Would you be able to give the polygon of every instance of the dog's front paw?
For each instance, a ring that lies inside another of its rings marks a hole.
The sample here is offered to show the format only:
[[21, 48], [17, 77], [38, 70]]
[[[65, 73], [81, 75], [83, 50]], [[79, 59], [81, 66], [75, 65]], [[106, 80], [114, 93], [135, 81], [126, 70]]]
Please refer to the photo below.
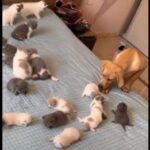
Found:
[[128, 93], [130, 90], [131, 89], [127, 86], [125, 84], [122, 88], [121, 86], [121, 90], [124, 92]]

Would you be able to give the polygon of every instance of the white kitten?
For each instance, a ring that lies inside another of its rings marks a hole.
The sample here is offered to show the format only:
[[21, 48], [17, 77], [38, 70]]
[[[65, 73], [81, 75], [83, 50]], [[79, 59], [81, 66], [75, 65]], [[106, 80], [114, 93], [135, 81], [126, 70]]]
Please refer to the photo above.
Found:
[[21, 16], [25, 18], [30, 15], [35, 15], [37, 19], [40, 19], [40, 12], [44, 10], [48, 5], [43, 1], [41, 0], [42, 1], [34, 2], [25, 2], [21, 3], [23, 4], [23, 9], [21, 11]]
[[61, 99], [57, 97], [50, 97], [48, 100], [48, 107], [54, 107], [56, 109], [65, 113], [71, 114], [72, 113], [76, 113], [77, 112], [75, 108], [67, 101], [63, 99]]
[[78, 117], [79, 122], [85, 123], [84, 124], [87, 129], [89, 129], [94, 132], [95, 130], [103, 120], [104, 119], [106, 119], [106, 116], [103, 109], [103, 98], [100, 96], [96, 96], [92, 102], [91, 101], [90, 108], [91, 110], [90, 115], [87, 116], [83, 118], [82, 119]]
[[16, 113], [12, 112], [14, 113], [4, 113], [2, 118], [3, 120], [4, 125], [8, 127], [13, 125], [22, 126], [26, 126], [30, 124], [32, 120], [32, 116], [30, 114], [26, 113], [20, 113], [14, 112]]
[[83, 92], [81, 97], [87, 96], [92, 97], [96, 96], [96, 95], [100, 94], [98, 87], [95, 83], [90, 83], [88, 84], [87, 84]]
[[4, 26], [8, 26], [9, 25], [13, 26], [13, 24], [14, 20], [17, 15], [23, 8], [23, 7], [22, 3], [19, 4], [15, 5], [17, 4], [13, 4], [4, 10], [3, 9], [2, 16], [2, 25]]
[[64, 129], [64, 131], [60, 134], [50, 139], [50, 141], [54, 143], [55, 147], [60, 148], [65, 148], [69, 146], [73, 143], [79, 140], [80, 140], [81, 136], [81, 134], [79, 130], [75, 128], [72, 127]]
[[22, 79], [27, 79], [31, 77], [32, 73], [32, 68], [28, 62], [29, 56], [30, 55], [26, 52], [22, 50], [18, 49], [17, 50], [17, 51], [15, 55], [14, 54], [13, 63], [13, 73], [15, 77]]

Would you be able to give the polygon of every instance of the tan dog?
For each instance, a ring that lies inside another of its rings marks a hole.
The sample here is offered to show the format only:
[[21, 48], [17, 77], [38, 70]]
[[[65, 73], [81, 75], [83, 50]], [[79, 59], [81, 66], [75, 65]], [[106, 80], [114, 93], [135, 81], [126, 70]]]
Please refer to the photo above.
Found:
[[3, 116], [3, 120], [4, 126], [8, 128], [9, 127], [14, 125], [21, 126], [26, 126], [30, 124], [32, 120], [32, 116], [30, 114], [26, 113], [18, 113], [15, 112], [11, 113], [4, 113]]
[[101, 91], [108, 94], [111, 83], [116, 79], [118, 86], [121, 90], [125, 92], [129, 92], [131, 87], [134, 82], [143, 72], [147, 66], [147, 61], [145, 56], [139, 50], [132, 48], [128, 48], [116, 54], [113, 61], [105, 60], [102, 61], [101, 68], [102, 77], [103, 77], [99, 85], [100, 92]]

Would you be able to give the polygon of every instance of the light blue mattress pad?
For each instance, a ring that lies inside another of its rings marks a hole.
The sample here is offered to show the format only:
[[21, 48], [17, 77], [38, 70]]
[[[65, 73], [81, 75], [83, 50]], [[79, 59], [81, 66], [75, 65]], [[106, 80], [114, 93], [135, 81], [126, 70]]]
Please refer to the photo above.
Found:
[[[49, 96], [57, 96], [66, 99], [74, 105], [78, 111], [78, 116], [83, 117], [90, 113], [89, 107], [91, 100], [90, 98], [85, 98], [81, 101], [80, 97], [85, 87], [89, 82], [99, 83], [101, 77], [100, 72], [100, 61], [84, 44], [79, 41], [58, 17], [50, 10], [46, 10], [42, 15], [41, 19], [38, 22], [38, 29], [33, 34], [32, 38], [23, 42], [12, 39], [10, 35], [13, 29], [12, 27], [3, 27], [3, 37], [8, 38], [8, 43], [21, 48], [36, 48], [41, 56], [45, 61], [52, 74], [60, 80], [57, 82], [49, 80], [43, 81], [29, 81], [30, 87], [30, 92], [25, 96], [22, 95], [16, 96], [8, 91], [6, 87], [7, 82], [13, 77], [12, 71], [13, 70], [3, 63], [3, 112], [26, 112], [31, 113], [35, 120], [32, 125], [25, 127], [14, 127], [10, 129], [3, 129], [3, 150], [54, 150], [56, 149], [53, 144], [49, 142], [50, 138], [62, 132], [65, 127], [72, 127], [83, 128], [83, 125], [77, 121], [77, 120], [66, 125], [57, 128], [49, 129], [43, 125], [41, 117], [46, 114], [53, 112], [54, 110], [47, 107], [47, 100]], [[133, 92], [125, 93], [114, 87], [109, 94], [106, 95], [105, 109], [107, 114], [108, 119], [104, 121], [96, 131], [95, 133], [91, 132], [86, 132], [81, 141], [74, 144], [67, 148], [69, 150], [148, 150], [148, 104], [143, 99], [143, 98]], [[134, 127], [127, 127], [127, 131], [125, 133], [120, 125], [111, 123], [114, 118], [111, 110], [116, 108], [116, 107], [119, 102], [124, 102], [128, 105], [130, 118]]]

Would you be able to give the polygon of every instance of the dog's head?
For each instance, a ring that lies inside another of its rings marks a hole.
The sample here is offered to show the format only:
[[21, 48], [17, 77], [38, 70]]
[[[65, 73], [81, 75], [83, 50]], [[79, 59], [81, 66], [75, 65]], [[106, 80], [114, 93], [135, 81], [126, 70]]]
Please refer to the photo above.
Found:
[[112, 61], [104, 60], [101, 63], [101, 70], [102, 78], [101, 82], [99, 86], [100, 90], [102, 89], [104, 90], [108, 89], [114, 80], [117, 80], [117, 83], [119, 88], [123, 86], [124, 85], [123, 70], [122, 68], [113, 62]]
[[56, 107], [57, 106], [57, 102], [56, 98], [52, 98], [54, 97], [48, 99], [48, 107]]

